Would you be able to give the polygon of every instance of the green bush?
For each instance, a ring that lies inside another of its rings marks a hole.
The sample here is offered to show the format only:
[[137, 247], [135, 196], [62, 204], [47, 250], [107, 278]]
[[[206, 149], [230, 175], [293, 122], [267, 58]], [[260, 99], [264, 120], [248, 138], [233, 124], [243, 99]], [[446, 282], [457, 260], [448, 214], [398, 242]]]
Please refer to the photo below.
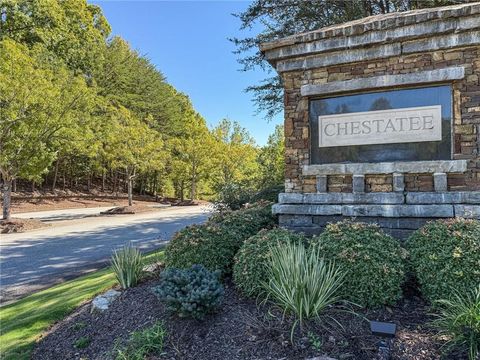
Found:
[[223, 298], [224, 290], [222, 285], [219, 280], [220, 271], [210, 272], [200, 265], [195, 265], [188, 269], [166, 269], [161, 275], [161, 280], [159, 286], [155, 287], [154, 291], [162, 301], [166, 303], [167, 309], [176, 313], [181, 317], [191, 317], [197, 319], [201, 319], [207, 314], [216, 309], [220, 304]]
[[174, 237], [165, 249], [165, 263], [166, 267], [181, 268], [188, 268], [195, 264], [201, 264], [211, 271], [219, 270], [224, 274], [229, 273], [235, 254], [238, 250], [243, 242], [243, 236], [235, 232], [230, 231], [220, 226], [208, 223], [203, 225], [196, 225], [190, 226], [176, 233]]
[[263, 230], [246, 240], [236, 255], [233, 270], [233, 279], [236, 286], [247, 296], [259, 296], [263, 289], [262, 283], [267, 281], [267, 268], [269, 259], [271, 255], [271, 250], [275, 245], [294, 243], [301, 243], [305, 241], [305, 236], [280, 228], [276, 228], [271, 230]]
[[229, 231], [233, 231], [241, 234], [244, 240], [254, 235], [263, 229], [270, 229], [274, 227], [276, 223], [276, 219], [272, 213], [272, 203], [265, 201], [260, 201], [236, 211], [229, 211], [218, 213], [210, 218], [209, 223], [219, 225], [226, 228]]
[[263, 283], [269, 298], [279, 305], [286, 312], [292, 313], [297, 317], [292, 330], [292, 336], [296, 323], [302, 324], [304, 320], [319, 316], [326, 307], [340, 300], [338, 294], [346, 274], [332, 262], [324, 261], [319, 250], [310, 251], [301, 243], [288, 243], [275, 246], [271, 250], [271, 255], [267, 261], [267, 275], [268, 281]]
[[414, 232], [407, 242], [407, 248], [410, 254], [410, 263], [419, 282], [423, 296], [432, 303], [436, 300], [448, 298], [456, 291], [462, 294], [466, 294], [478, 285], [480, 277], [480, 220], [450, 219], [427, 223], [424, 227]]
[[157, 322], [152, 326], [143, 330], [136, 331], [132, 333], [129, 340], [125, 346], [119, 346], [119, 343], [116, 344], [114, 350], [116, 360], [144, 360], [147, 355], [160, 354], [163, 348], [166, 332], [161, 322]]
[[386, 304], [393, 304], [402, 297], [402, 285], [405, 278], [404, 261], [406, 257], [406, 251], [400, 248], [398, 241], [382, 232], [378, 226], [359, 222], [344, 221], [334, 224], [328, 224], [324, 232], [319, 236], [312, 239], [312, 244], [317, 247], [325, 258], [333, 261], [348, 273], [340, 292], [340, 296], [361, 306], [374, 307]]
[[263, 228], [271, 228], [274, 224], [274, 219], [271, 213], [271, 203], [261, 203], [238, 211], [216, 214], [206, 224], [187, 227], [176, 234], [165, 250], [165, 263], [167, 267], [182, 268], [188, 268], [195, 264], [201, 264], [211, 271], [220, 270], [225, 275], [231, 272], [234, 256], [246, 239], [255, 234]]
[[439, 331], [449, 339], [447, 350], [459, 349], [468, 354], [469, 360], [476, 360], [480, 354], [480, 284], [474, 289], [465, 294], [461, 294], [456, 291], [450, 299], [437, 300], [436, 303], [439, 312], [433, 324]]
[[123, 289], [125, 289], [136, 285], [142, 276], [144, 263], [142, 255], [138, 249], [134, 247], [129, 243], [122, 248], [114, 251], [111, 261], [112, 265], [112, 269], [119, 283]]

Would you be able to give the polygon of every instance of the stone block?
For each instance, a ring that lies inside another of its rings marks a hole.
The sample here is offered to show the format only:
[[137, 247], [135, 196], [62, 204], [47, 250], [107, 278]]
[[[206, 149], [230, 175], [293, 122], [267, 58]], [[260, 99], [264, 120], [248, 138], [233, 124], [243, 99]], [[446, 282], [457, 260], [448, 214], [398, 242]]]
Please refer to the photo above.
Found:
[[440, 192], [444, 192], [448, 190], [447, 181], [447, 174], [442, 172], [441, 173], [439, 172], [440, 173], [435, 173], [433, 174], [434, 184], [434, 190]]
[[386, 193], [343, 193], [340, 192], [336, 193], [310, 194], [304, 194], [302, 202], [306, 204], [404, 204], [404, 198], [403, 194], [390, 192]]
[[327, 175], [318, 175], [320, 176], [316, 176], [316, 189], [318, 193], [327, 193], [328, 183]]
[[460, 191], [456, 192], [410, 192], [406, 194], [406, 203], [409, 204], [475, 204], [480, 205], [480, 191]]
[[435, 218], [454, 217], [453, 205], [342, 205], [342, 215], [347, 216], [392, 217], [430, 217]]
[[454, 205], [455, 217], [459, 217], [473, 219], [480, 219], [480, 205], [466, 205], [460, 204], [462, 205]]
[[405, 189], [405, 176], [401, 173], [394, 173], [393, 176], [393, 191], [396, 192], [403, 192]]
[[353, 193], [364, 193], [365, 191], [365, 176], [363, 175], [358, 175], [354, 174], [353, 176], [352, 183], [352, 187]]
[[274, 204], [272, 207], [273, 214], [284, 215], [282, 214], [295, 215], [338, 215], [342, 214], [342, 205], [301, 205], [279, 204]]

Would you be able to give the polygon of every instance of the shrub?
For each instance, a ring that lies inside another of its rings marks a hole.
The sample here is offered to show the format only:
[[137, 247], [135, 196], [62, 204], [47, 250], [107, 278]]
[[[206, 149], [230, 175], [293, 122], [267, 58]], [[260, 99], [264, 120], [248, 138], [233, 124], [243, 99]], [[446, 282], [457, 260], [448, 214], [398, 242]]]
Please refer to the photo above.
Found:
[[156, 354], [160, 354], [163, 348], [164, 341], [166, 334], [165, 330], [161, 322], [158, 322], [150, 327], [143, 330], [133, 332], [126, 346], [122, 347], [116, 345], [114, 349], [116, 360], [144, 360], [147, 355]]
[[210, 223], [203, 225], [196, 225], [190, 226], [178, 232], [165, 249], [165, 263], [166, 267], [179, 268], [188, 268], [195, 264], [200, 264], [212, 271], [219, 270], [224, 274], [229, 274], [234, 257], [244, 240], [242, 235], [219, 226]]
[[463, 295], [467, 293], [478, 285], [480, 277], [480, 222], [476, 220], [452, 219], [448, 220], [440, 220], [428, 223], [422, 228], [413, 233], [406, 243], [410, 254], [410, 262], [420, 285], [423, 296], [433, 303], [439, 299], [449, 298], [456, 291]]
[[181, 317], [190, 317], [198, 319], [202, 319], [206, 314], [211, 312], [220, 305], [224, 292], [223, 286], [219, 281], [220, 271], [210, 272], [200, 265], [195, 265], [188, 269], [167, 269], [161, 275], [161, 281], [158, 287], [154, 289], [160, 300], [166, 303], [168, 309], [175, 312]]
[[247, 296], [258, 296], [264, 289], [261, 284], [268, 280], [267, 275], [267, 269], [272, 247], [283, 244], [296, 243], [301, 243], [305, 241], [304, 235], [294, 233], [285, 229], [277, 228], [270, 230], [263, 230], [246, 240], [236, 255], [233, 270], [233, 279], [236, 286]]
[[112, 269], [121, 287], [125, 289], [136, 285], [142, 276], [144, 263], [143, 261], [143, 257], [139, 250], [130, 244], [126, 244], [123, 248], [114, 251], [111, 261], [112, 265]]
[[309, 252], [301, 242], [299, 243], [287, 243], [273, 247], [268, 261], [267, 271], [268, 281], [263, 283], [269, 297], [287, 312], [294, 313], [297, 319], [292, 330], [292, 335], [296, 323], [302, 324], [304, 320], [318, 316], [328, 306], [339, 300], [338, 291], [343, 281], [345, 274], [332, 263], [324, 261], [318, 250]]
[[480, 283], [477, 287], [466, 294], [461, 294], [456, 291], [450, 299], [437, 300], [436, 302], [439, 313], [433, 324], [441, 333], [449, 338], [448, 345], [448, 349], [459, 348], [467, 353], [470, 360], [476, 360], [480, 354]]
[[234, 257], [245, 240], [263, 228], [273, 227], [274, 223], [270, 203], [262, 203], [237, 211], [214, 215], [205, 225], [193, 225], [182, 230], [176, 234], [165, 250], [165, 263], [167, 267], [188, 268], [195, 264], [201, 264], [211, 271], [219, 270], [224, 274], [230, 274]]
[[209, 219], [209, 223], [216, 224], [226, 228], [227, 229], [241, 234], [244, 240], [256, 234], [262, 229], [270, 229], [274, 227], [276, 223], [275, 218], [272, 214], [272, 208], [271, 210], [272, 203], [264, 201], [261, 201], [248, 206], [236, 211], [229, 211], [216, 214]]
[[405, 277], [404, 264], [406, 253], [399, 245], [398, 241], [382, 232], [377, 225], [345, 221], [334, 224], [328, 224], [324, 232], [320, 236], [313, 238], [312, 242], [326, 259], [333, 260], [347, 272], [346, 279], [341, 289], [341, 297], [362, 306], [376, 307], [385, 304], [391, 304], [402, 297], [402, 286]]

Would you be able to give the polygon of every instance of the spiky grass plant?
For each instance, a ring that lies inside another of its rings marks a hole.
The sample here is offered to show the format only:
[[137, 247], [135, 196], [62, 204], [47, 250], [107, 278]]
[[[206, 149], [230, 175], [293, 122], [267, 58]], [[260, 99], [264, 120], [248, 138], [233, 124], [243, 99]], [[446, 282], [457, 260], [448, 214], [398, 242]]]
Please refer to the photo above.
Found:
[[114, 251], [111, 261], [112, 265], [112, 269], [120, 285], [124, 289], [126, 289], [136, 285], [142, 275], [144, 263], [143, 257], [140, 251], [130, 243], [128, 243], [122, 248]]
[[271, 249], [271, 255], [268, 265], [268, 275], [269, 281], [264, 283], [264, 286], [269, 298], [281, 307], [285, 313], [291, 313], [295, 315], [296, 319], [292, 327], [291, 335], [292, 341], [294, 331], [297, 325], [302, 326], [305, 320], [317, 317], [330, 305], [340, 300], [337, 294], [346, 274], [333, 263], [325, 261], [320, 255], [319, 251], [308, 251], [302, 243], [279, 244]]
[[446, 345], [449, 352], [455, 348], [467, 351], [469, 360], [476, 360], [480, 358], [480, 283], [477, 287], [467, 294], [462, 294], [456, 291], [450, 299], [437, 300], [436, 304], [440, 313], [435, 314], [436, 318], [432, 323], [439, 331], [441, 335], [446, 335], [449, 339]]

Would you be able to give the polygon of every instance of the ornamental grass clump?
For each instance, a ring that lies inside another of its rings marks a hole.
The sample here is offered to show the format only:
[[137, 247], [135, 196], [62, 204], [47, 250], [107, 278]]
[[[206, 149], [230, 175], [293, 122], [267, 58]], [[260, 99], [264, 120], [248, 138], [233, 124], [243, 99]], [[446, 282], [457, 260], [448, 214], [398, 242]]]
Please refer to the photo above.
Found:
[[143, 273], [144, 260], [140, 251], [130, 243], [122, 248], [114, 251], [111, 260], [112, 268], [117, 280], [122, 288], [125, 289], [135, 286], [139, 281]]
[[340, 292], [342, 298], [364, 307], [376, 307], [386, 304], [393, 304], [402, 297], [402, 288], [405, 278], [405, 261], [407, 253], [400, 246], [397, 240], [383, 233], [377, 225], [348, 221], [344, 221], [334, 224], [328, 224], [324, 232], [311, 240], [311, 246], [317, 249], [327, 260], [334, 261], [347, 272], [346, 278]]
[[205, 315], [214, 311], [219, 307], [223, 299], [224, 291], [223, 286], [219, 280], [220, 275], [220, 271], [210, 272], [201, 265], [195, 265], [188, 269], [177, 269], [173, 268], [167, 269], [161, 274], [159, 286], [155, 287], [154, 291], [162, 302], [166, 304], [168, 310], [176, 313], [181, 317], [189, 317], [197, 319], [203, 319]]
[[339, 291], [344, 281], [345, 273], [332, 262], [325, 261], [318, 250], [310, 251], [301, 243], [288, 243], [275, 246], [271, 250], [267, 269], [268, 281], [263, 283], [269, 299], [281, 307], [285, 313], [291, 313], [295, 315], [296, 319], [293, 325], [291, 334], [292, 336], [297, 323], [301, 326], [305, 320], [317, 317], [329, 306], [340, 300]]
[[447, 343], [447, 351], [458, 350], [465, 352], [468, 356], [469, 360], [475, 360], [479, 358], [480, 354], [480, 284], [475, 288], [465, 294], [455, 291], [450, 299], [436, 300], [437, 313], [433, 325], [439, 330], [440, 334], [444, 335], [449, 339]]
[[271, 230], [264, 229], [255, 235], [247, 239], [235, 256], [233, 271], [233, 280], [236, 286], [247, 296], [259, 296], [264, 290], [262, 284], [268, 281], [268, 276], [267, 272], [268, 264], [273, 248], [277, 245], [295, 243], [297, 244], [306, 242], [306, 238], [301, 234], [292, 232], [288, 230], [280, 228], [275, 228]]
[[413, 233], [406, 243], [410, 256], [410, 264], [419, 282], [422, 295], [434, 305], [436, 300], [449, 298], [456, 293], [463, 295], [468, 293], [480, 283], [480, 221], [455, 218], [457, 219], [440, 220], [427, 223], [424, 227]]

